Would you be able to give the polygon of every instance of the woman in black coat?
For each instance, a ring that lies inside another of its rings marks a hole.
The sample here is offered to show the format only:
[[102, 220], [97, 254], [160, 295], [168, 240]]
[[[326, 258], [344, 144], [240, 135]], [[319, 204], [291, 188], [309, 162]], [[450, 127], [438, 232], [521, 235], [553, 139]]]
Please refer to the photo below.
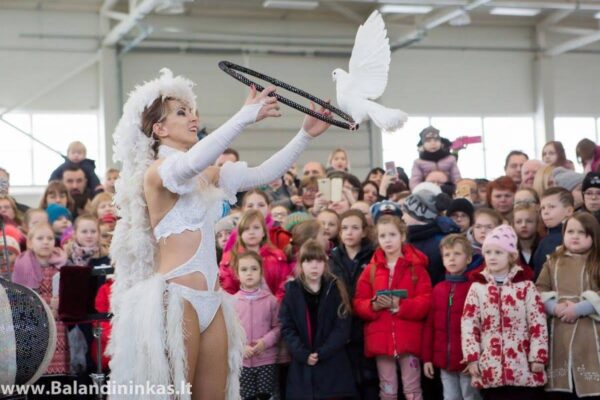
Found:
[[300, 271], [298, 278], [287, 283], [285, 294], [280, 310], [281, 334], [292, 357], [288, 372], [286, 396], [287, 400], [298, 399], [335, 399], [356, 397], [356, 390], [351, 367], [347, 354], [344, 348], [350, 339], [351, 320], [348, 296], [342, 283], [329, 272], [325, 251], [314, 240], [310, 240], [301, 247], [298, 263]]

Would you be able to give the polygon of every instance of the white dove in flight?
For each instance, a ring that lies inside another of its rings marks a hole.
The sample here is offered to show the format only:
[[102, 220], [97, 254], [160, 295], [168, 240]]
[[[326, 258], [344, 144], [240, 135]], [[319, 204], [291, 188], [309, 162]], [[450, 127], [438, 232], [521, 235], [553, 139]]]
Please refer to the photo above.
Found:
[[379, 128], [389, 131], [392, 131], [403, 126], [407, 119], [407, 114], [400, 110], [387, 108], [373, 101], [382, 95], [387, 85], [389, 66], [391, 59], [391, 52], [383, 19], [377, 10], [374, 10], [365, 23], [358, 28], [349, 64], [349, 73], [340, 68], [335, 69], [332, 73], [333, 80], [336, 84], [336, 97], [338, 105], [342, 110], [350, 115], [357, 125], [370, 118]]

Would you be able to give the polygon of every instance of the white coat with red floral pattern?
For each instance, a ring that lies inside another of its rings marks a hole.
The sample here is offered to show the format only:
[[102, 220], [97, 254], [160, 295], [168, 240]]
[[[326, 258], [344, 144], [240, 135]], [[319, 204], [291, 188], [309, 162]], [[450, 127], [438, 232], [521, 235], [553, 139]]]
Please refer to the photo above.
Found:
[[548, 359], [548, 336], [546, 318], [540, 295], [533, 282], [525, 279], [521, 267], [513, 266], [503, 285], [497, 285], [487, 269], [476, 275], [476, 282], [472, 284], [466, 300], [461, 321], [463, 363], [478, 362], [480, 377], [472, 377], [472, 385], [478, 388], [490, 388], [504, 386], [515, 386], [530, 387], [543, 386], [547, 380], [545, 372], [533, 373], [530, 369], [530, 363], [546, 363]]

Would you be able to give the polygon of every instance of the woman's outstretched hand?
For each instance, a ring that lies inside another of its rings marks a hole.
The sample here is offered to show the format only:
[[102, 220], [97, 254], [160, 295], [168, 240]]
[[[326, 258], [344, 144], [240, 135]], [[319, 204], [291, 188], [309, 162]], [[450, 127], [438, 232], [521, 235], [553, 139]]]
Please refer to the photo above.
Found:
[[[322, 121], [309, 115], [304, 118], [303, 127], [304, 131], [308, 133], [311, 137], [317, 137], [323, 133], [330, 127], [329, 123]], [[325, 116], [331, 116], [331, 111], [323, 107], [322, 106], [318, 113]], [[315, 109], [314, 103], [310, 102], [310, 109], [314, 111]]]
[[269, 94], [275, 92], [275, 86], [271, 86], [264, 89], [261, 93], [257, 93], [256, 87], [253, 84], [250, 88], [250, 92], [244, 104], [244, 105], [261, 104], [263, 105], [259, 111], [255, 123], [269, 117], [279, 117], [282, 115], [279, 111], [279, 104], [276, 97], [270, 97]]

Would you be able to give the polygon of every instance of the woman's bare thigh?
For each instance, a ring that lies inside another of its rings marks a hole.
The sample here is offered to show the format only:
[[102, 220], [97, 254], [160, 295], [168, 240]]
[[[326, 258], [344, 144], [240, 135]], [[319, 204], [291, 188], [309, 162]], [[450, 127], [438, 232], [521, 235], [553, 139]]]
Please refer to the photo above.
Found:
[[221, 400], [225, 399], [225, 393], [229, 369], [228, 360], [228, 338], [225, 321], [222, 309], [220, 307], [215, 316], [210, 324], [200, 336], [194, 374], [189, 376], [193, 377], [192, 384], [192, 400]]

